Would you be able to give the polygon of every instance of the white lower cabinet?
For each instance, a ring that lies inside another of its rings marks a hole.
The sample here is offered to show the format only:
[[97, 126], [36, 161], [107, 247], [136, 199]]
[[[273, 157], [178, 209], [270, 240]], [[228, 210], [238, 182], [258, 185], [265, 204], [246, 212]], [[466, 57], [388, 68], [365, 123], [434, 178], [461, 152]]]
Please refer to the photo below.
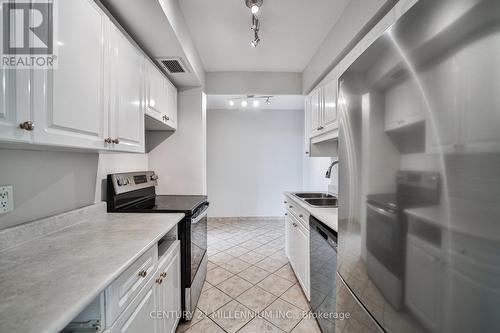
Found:
[[443, 315], [441, 311], [443, 308], [443, 302], [445, 298], [444, 291], [444, 281], [443, 281], [445, 266], [445, 262], [442, 258], [441, 250], [436, 248], [431, 245], [426, 243], [411, 235], [408, 235], [407, 241], [406, 291], [406, 304], [409, 308], [431, 332], [442, 332]]
[[[141, 333], [145, 332], [152, 333], [175, 333], [181, 314], [180, 250], [180, 241], [174, 241], [163, 254], [157, 245], [150, 249], [125, 270], [105, 291], [105, 308], [107, 333]], [[158, 254], [158, 260], [155, 259]]]
[[305, 226], [305, 220], [300, 219], [301, 221], [295, 217], [294, 213], [290, 207], [294, 205], [294, 204], [287, 203], [288, 200], [284, 203], [287, 204], [287, 210], [285, 222], [285, 240], [286, 246], [285, 250], [290, 263], [301, 286], [307, 298], [310, 299], [310, 260], [309, 255], [310, 251], [309, 246], [309, 231]]
[[156, 291], [154, 283], [154, 279], [151, 279], [140, 294], [134, 300], [125, 311], [117, 320], [113, 326], [109, 329], [109, 333], [137, 333], [148, 332], [155, 333], [155, 321], [151, 315], [155, 310], [155, 295]]
[[156, 308], [157, 312], [156, 325], [156, 333], [174, 333], [175, 331], [181, 315], [181, 300], [180, 267], [180, 259], [179, 242], [177, 242], [173, 251], [166, 255], [159, 262], [158, 269], [158, 273], [155, 281], [156, 285]]

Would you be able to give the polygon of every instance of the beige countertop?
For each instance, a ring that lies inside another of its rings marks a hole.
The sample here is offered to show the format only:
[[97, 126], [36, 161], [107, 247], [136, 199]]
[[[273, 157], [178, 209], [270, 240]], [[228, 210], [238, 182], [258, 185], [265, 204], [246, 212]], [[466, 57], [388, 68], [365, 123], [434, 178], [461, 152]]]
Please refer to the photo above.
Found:
[[[118, 276], [141, 255], [174, 227], [183, 218], [185, 214], [110, 214], [105, 212], [105, 205], [99, 204], [87, 207], [93, 213], [86, 216], [84, 207], [78, 215], [80, 223], [69, 223], [68, 227], [46, 234], [0, 251], [0, 332], [58, 332], [62, 329], [83, 310]], [[101, 210], [96, 215], [94, 206]]]
[[[292, 193], [296, 192], [284, 192], [284, 195], [288, 197], [291, 201], [292, 200], [305, 210], [309, 212], [309, 214], [313, 216], [319, 220], [333, 230], [338, 232], [338, 208], [322, 208], [314, 207], [301, 200]], [[306, 193], [308, 191], [299, 191], [302, 193]]]

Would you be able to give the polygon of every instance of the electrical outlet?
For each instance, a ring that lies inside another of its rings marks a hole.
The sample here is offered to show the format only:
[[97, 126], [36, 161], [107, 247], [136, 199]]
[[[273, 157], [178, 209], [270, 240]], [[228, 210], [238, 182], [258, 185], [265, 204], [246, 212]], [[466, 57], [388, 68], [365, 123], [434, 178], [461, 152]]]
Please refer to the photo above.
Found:
[[3, 185], [1, 186], [0, 187], [0, 214], [10, 212], [14, 210], [13, 186], [7, 185]]

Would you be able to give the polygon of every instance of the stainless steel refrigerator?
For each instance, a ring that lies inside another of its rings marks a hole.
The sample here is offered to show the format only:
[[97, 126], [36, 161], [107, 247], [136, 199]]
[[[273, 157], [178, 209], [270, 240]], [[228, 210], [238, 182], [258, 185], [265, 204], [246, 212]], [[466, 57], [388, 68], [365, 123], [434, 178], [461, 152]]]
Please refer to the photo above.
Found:
[[350, 320], [336, 320], [336, 332], [500, 332], [500, 0], [420, 0], [360, 55], [341, 77], [338, 100], [340, 120], [339, 151], [339, 224], [338, 247], [337, 312], [350, 312]]

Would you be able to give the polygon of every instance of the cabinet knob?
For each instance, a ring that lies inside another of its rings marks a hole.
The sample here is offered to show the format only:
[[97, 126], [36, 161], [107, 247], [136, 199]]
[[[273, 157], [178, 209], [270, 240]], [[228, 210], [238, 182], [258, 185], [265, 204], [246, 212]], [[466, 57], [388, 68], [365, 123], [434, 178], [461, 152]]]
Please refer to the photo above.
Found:
[[108, 144], [110, 144], [114, 141], [109, 137], [105, 139], [104, 138], [104, 142]]
[[304, 153], [307, 155], [310, 153], [307, 151]]
[[167, 273], [166, 272], [162, 272], [160, 275], [160, 277], [165, 278], [167, 277]]
[[116, 144], [120, 144], [118, 143], [120, 142], [118, 138], [116, 138], [112, 140], [112, 143]]
[[284, 204], [287, 204], [287, 201], [285, 199]]
[[289, 208], [293, 208], [292, 204], [291, 206], [290, 204]]
[[163, 280], [162, 278], [157, 278], [156, 281], [157, 284], [162, 284]]
[[296, 227], [297, 227], [297, 224], [296, 223], [292, 223], [293, 226]]
[[286, 216], [288, 216], [288, 213], [283, 214]]
[[28, 131], [32, 131], [34, 128], [34, 123], [30, 121], [25, 121], [27, 122], [24, 122], [20, 124], [20, 128]]
[[298, 216], [301, 218], [303, 218], [303, 215], [301, 214]]
[[317, 129], [317, 130], [321, 130], [325, 128], [323, 126], [319, 126]]
[[138, 273], [139, 276], [143, 278], [146, 277], [147, 273], [146, 271], [142, 270]]

